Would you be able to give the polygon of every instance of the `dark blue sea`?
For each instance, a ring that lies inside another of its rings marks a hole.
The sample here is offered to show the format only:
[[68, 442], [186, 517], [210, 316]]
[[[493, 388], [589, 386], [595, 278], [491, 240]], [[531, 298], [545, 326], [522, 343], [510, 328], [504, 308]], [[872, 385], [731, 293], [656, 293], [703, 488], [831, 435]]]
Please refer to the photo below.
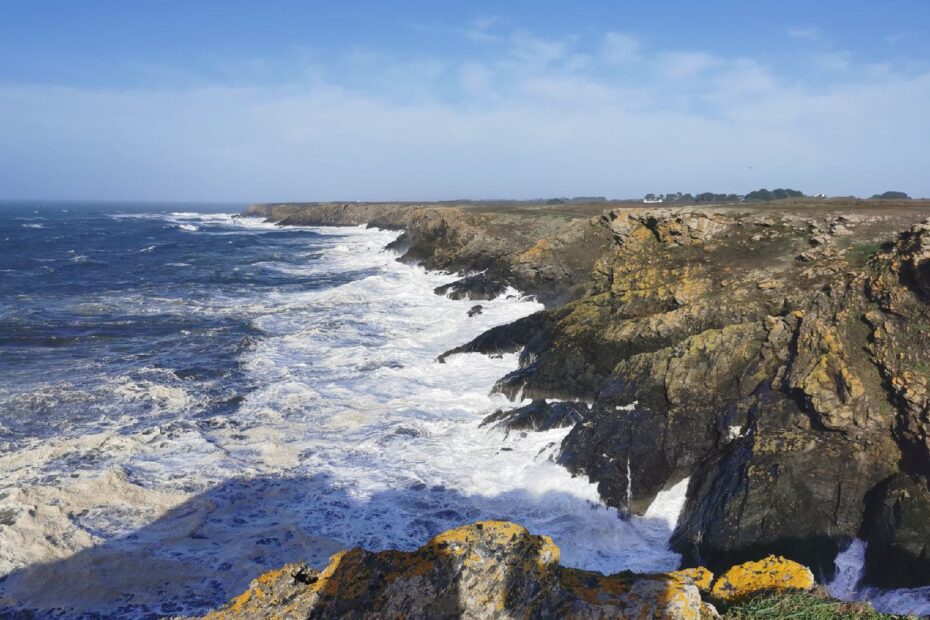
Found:
[[[473, 302], [436, 296], [433, 289], [458, 277], [402, 263], [384, 248], [398, 233], [357, 227], [287, 228], [237, 215], [244, 205], [0, 202], [0, 618], [158, 618], [206, 612], [239, 593], [261, 572], [298, 560], [322, 569], [331, 554], [346, 547], [413, 549], [447, 528], [487, 518], [509, 519], [552, 537], [561, 548], [563, 564], [606, 572], [671, 570], [680, 560], [666, 545], [684, 502], [687, 480], [660, 495], [643, 518], [621, 519], [601, 502], [594, 484], [569, 474], [553, 460], [568, 429], [519, 434], [478, 426], [487, 413], [519, 405], [491, 392], [495, 381], [518, 366], [516, 355], [491, 358], [476, 354], [456, 355], [439, 365], [437, 356], [489, 329], [542, 308], [513, 289], [469, 316]], [[840, 590], [851, 597], [864, 552], [860, 544], [842, 557]], [[927, 593], [899, 591], [888, 601], [898, 608], [919, 609]]]
[[115, 401], [106, 395], [116, 389], [154, 381], [167, 389], [180, 388], [187, 394], [186, 418], [195, 422], [234, 409], [253, 386], [236, 360], [261, 334], [247, 313], [237, 311], [244, 299], [275, 292], [306, 291], [334, 285], [365, 274], [353, 272], [330, 274], [290, 272], [268, 267], [320, 259], [306, 251], [320, 235], [307, 230], [269, 229], [243, 225], [224, 213], [239, 212], [241, 205], [197, 205], [198, 214], [180, 212], [185, 206], [61, 204], [23, 203], [0, 206], [0, 427], [5, 450], [36, 438], [81, 434], [115, 424], [127, 432], [162, 423], [169, 410], [143, 398]]

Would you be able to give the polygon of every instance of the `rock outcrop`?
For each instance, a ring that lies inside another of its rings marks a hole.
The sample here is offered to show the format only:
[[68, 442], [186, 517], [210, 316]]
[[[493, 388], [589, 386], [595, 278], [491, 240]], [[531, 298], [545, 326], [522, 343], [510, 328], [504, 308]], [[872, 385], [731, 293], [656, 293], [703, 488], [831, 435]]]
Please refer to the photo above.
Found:
[[414, 552], [385, 551], [376, 554], [358, 548], [336, 554], [321, 573], [300, 564], [292, 564], [254, 579], [249, 589], [224, 607], [205, 617], [211, 620], [267, 619], [388, 618], [641, 618], [696, 619], [717, 616], [710, 605], [702, 601], [698, 583], [706, 587], [707, 575], [691, 572], [651, 575], [618, 574], [609, 576], [559, 566], [559, 549], [548, 537], [533, 535], [517, 524], [489, 520], [447, 531]]
[[[773, 553], [803, 563], [823, 582], [833, 575], [835, 554], [857, 535], [868, 541], [866, 582], [884, 585], [930, 585], [927, 563], [930, 533], [924, 526], [930, 498], [930, 204], [917, 202], [907, 206], [879, 207], [863, 203], [657, 209], [630, 208], [553, 210], [538, 206], [502, 207], [415, 205], [328, 205], [256, 207], [253, 212], [291, 224], [370, 224], [404, 230], [397, 244], [405, 260], [416, 260], [431, 268], [483, 274], [473, 281], [478, 292], [496, 281], [536, 295], [548, 305], [546, 311], [492, 330], [445, 354], [520, 351], [520, 367], [500, 380], [495, 389], [509, 396], [535, 399], [534, 405], [493, 419], [523, 429], [573, 422], [559, 458], [567, 468], [596, 482], [603, 500], [623, 511], [642, 514], [660, 491], [689, 476], [688, 498], [672, 540], [688, 566], [704, 565], [715, 571]], [[541, 402], [553, 399], [591, 404], [567, 418]]]
[[816, 584], [812, 573], [807, 567], [781, 557], [769, 556], [759, 561], [749, 562], [732, 567], [717, 579], [711, 590], [712, 598], [725, 603], [731, 603], [746, 599], [764, 592], [808, 591], [814, 588]]

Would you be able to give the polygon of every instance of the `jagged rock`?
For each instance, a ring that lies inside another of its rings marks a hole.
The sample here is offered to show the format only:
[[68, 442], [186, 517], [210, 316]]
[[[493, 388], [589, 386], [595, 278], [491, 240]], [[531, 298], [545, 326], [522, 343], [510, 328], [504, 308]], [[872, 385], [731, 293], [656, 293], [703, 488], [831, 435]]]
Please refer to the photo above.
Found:
[[583, 421], [588, 411], [588, 407], [585, 403], [573, 402], [557, 402], [549, 403], [544, 400], [534, 400], [528, 405], [510, 410], [499, 410], [484, 418], [480, 425], [501, 426], [509, 430], [520, 430], [543, 431], [571, 426]]
[[479, 305], [475, 305], [470, 308], [467, 313], [468, 317], [473, 317], [482, 314], [483, 310], [483, 306]]
[[588, 415], [586, 421], [575, 426], [563, 442], [558, 461], [574, 474], [582, 474], [597, 483], [599, 495], [607, 504], [635, 514], [643, 514], [660, 490], [666, 487], [669, 480], [678, 470], [675, 458], [678, 454], [666, 438], [688, 435], [685, 429], [669, 429], [662, 415], [650, 409], [637, 407], [631, 410], [601, 407], [597, 404]]
[[224, 607], [206, 616], [213, 620], [289, 618], [325, 619], [330, 618], [570, 618], [589, 619], [613, 617], [640, 618], [698, 619], [715, 615], [713, 608], [702, 602], [698, 588], [687, 575], [638, 575], [623, 573], [611, 576], [558, 566], [560, 551], [548, 536], [533, 536], [518, 524], [496, 521], [487, 521], [446, 531], [415, 552], [384, 551], [377, 554], [356, 548], [335, 555], [321, 573], [300, 565], [290, 565], [255, 579], [248, 590]]
[[[875, 445], [852, 441], [832, 433], [820, 433], [777, 426], [777, 421], [756, 421], [746, 435], [728, 444], [722, 456], [702, 464], [692, 473], [687, 501], [672, 540], [672, 547], [683, 555], [685, 565], [703, 565], [718, 571], [732, 564], [771, 553], [781, 554], [812, 567], [823, 582], [830, 581], [835, 571], [834, 558], [858, 534], [863, 522], [863, 499], [872, 487], [894, 470], [894, 445], [889, 441]], [[792, 413], [790, 401], [764, 403], [754, 415], [778, 416]], [[767, 422], [775, 428], [759, 427]]]
[[434, 290], [435, 294], [445, 296], [457, 300], [465, 299], [474, 300], [492, 300], [504, 293], [507, 288], [507, 283], [494, 279], [486, 273], [481, 273], [465, 277], [448, 284], [438, 287]]
[[495, 327], [480, 335], [468, 343], [445, 352], [438, 357], [438, 361], [442, 362], [450, 356], [461, 353], [481, 353], [491, 355], [497, 355], [517, 352], [529, 346], [533, 341], [543, 339], [551, 320], [545, 312], [539, 312], [520, 319], [512, 323]]
[[834, 429], [855, 425], [864, 425], [866, 421], [867, 407], [862, 401], [866, 391], [862, 382], [849, 367], [847, 353], [835, 327], [829, 325], [815, 315], [801, 316], [796, 335], [796, 351], [786, 378], [788, 389], [803, 393], [808, 401], [811, 410], [815, 412], [823, 426]]
[[[457, 209], [433, 207], [361, 206], [369, 221], [406, 230], [400, 249], [428, 267], [463, 272], [486, 270], [495, 279], [541, 297], [549, 309], [511, 325], [496, 328], [445, 354], [520, 352], [520, 368], [501, 379], [495, 389], [508, 396], [593, 402], [592, 408], [563, 441], [560, 460], [573, 471], [590, 477], [607, 503], [641, 513], [659, 491], [690, 475], [688, 498], [673, 543], [691, 564], [708, 563], [714, 570], [770, 552], [808, 563], [819, 577], [831, 574], [837, 549], [886, 518], [873, 499], [881, 496], [882, 482], [899, 473], [920, 480], [930, 476], [930, 230], [925, 205], [876, 209], [867, 205], [830, 203], [799, 207], [617, 208], [575, 219], [550, 217], [541, 209]], [[264, 215], [319, 217], [338, 224], [361, 216], [341, 206], [259, 209]], [[909, 512], [921, 503], [897, 494], [892, 505]], [[876, 550], [867, 557], [868, 570], [881, 572], [885, 564]], [[897, 534], [875, 535], [894, 547]]]
[[869, 496], [866, 523], [863, 534], [867, 541], [865, 583], [881, 587], [910, 587], [930, 585], [930, 492], [927, 480], [902, 474], [898, 474], [879, 485]]
[[711, 594], [718, 600], [730, 603], [745, 599], [762, 592], [778, 592], [794, 590], [809, 591], [816, 585], [813, 574], [807, 567], [782, 557], [769, 556], [759, 561], [749, 562], [732, 567], [714, 582]]

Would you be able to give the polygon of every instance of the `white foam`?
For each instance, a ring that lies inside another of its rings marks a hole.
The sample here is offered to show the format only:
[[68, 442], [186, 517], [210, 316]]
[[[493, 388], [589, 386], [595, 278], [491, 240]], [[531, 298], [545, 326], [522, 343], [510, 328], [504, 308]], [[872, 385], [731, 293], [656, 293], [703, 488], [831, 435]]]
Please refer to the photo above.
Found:
[[[66, 563], [9, 578], [2, 586], [13, 601], [76, 601], [86, 609], [104, 609], [127, 592], [139, 592], [135, 601], [159, 602], [151, 598], [202, 600], [233, 595], [258, 573], [283, 562], [303, 558], [320, 567], [338, 546], [412, 549], [443, 529], [485, 518], [507, 518], [555, 538], [564, 564], [607, 572], [672, 570], [680, 560], [666, 546], [683, 504], [687, 480], [660, 494], [643, 518], [622, 519], [600, 501], [596, 487], [583, 476], [573, 476], [552, 460], [569, 428], [521, 435], [478, 427], [482, 418], [498, 408], [518, 405], [488, 391], [497, 379], [517, 367], [517, 354], [493, 358], [477, 354], [459, 354], [437, 364], [437, 356], [491, 328], [538, 311], [542, 305], [515, 292], [484, 303], [483, 314], [468, 317], [471, 302], [436, 296], [432, 290], [459, 277], [398, 263], [394, 254], [381, 250], [398, 233], [349, 227], [317, 230], [312, 246], [323, 258], [270, 266], [319, 275], [370, 274], [337, 287], [314, 291], [280, 291], [253, 297], [215, 298], [202, 306], [185, 302], [184, 311], [246, 315], [264, 335], [238, 360], [254, 388], [236, 410], [201, 426], [185, 419], [198, 402], [180, 384], [157, 374], [122, 378], [107, 387], [116, 400], [160, 414], [158, 427], [132, 432], [137, 419], [115, 420], [96, 437], [36, 442], [0, 459], [0, 487], [33, 494], [23, 503], [58, 505], [59, 517], [29, 521], [29, 536], [43, 543], [23, 548], [19, 522], [0, 531], [0, 572], [96, 548], [72, 562], [74, 571], [83, 571], [94, 558], [121, 573], [112, 585], [97, 582], [76, 594]], [[232, 226], [271, 231], [275, 227], [255, 218], [179, 213], [159, 218], [223, 231]], [[117, 300], [150, 308], [177, 307], [177, 300], [148, 297]], [[75, 462], [88, 489], [102, 479], [101, 494], [72, 493]], [[187, 499], [181, 514], [165, 513]], [[185, 536], [168, 536], [173, 522]], [[33, 585], [47, 582], [39, 598]], [[65, 517], [86, 510], [80, 519]]]
[[855, 538], [846, 549], [838, 554], [835, 560], [836, 573], [834, 579], [828, 585], [828, 589], [831, 595], [842, 600], [857, 600], [857, 585], [863, 574], [867, 542]]
[[655, 519], [660, 520], [666, 523], [669, 531], [674, 530], [676, 526], [685, 504], [689, 481], [689, 478], [686, 477], [674, 485], [669, 489], [660, 491], [644, 515], [645, 519]]
[[841, 600], [852, 601], [868, 601], [878, 612], [922, 617], [930, 614], [930, 586], [914, 588], [886, 589], [857, 587], [865, 571], [865, 558], [868, 545], [866, 541], [854, 539], [846, 550], [838, 554], [835, 562], [836, 574], [833, 580], [828, 586], [828, 590], [832, 596]]

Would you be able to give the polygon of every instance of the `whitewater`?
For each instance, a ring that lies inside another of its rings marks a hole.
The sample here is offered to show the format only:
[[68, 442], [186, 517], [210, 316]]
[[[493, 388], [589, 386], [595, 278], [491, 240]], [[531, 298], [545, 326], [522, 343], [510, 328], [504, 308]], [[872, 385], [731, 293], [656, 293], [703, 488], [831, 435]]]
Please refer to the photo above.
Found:
[[[237, 593], [262, 571], [299, 559], [321, 568], [338, 548], [413, 549], [447, 528], [482, 519], [509, 519], [553, 538], [561, 548], [563, 564], [606, 572], [672, 570], [680, 560], [666, 545], [683, 503], [686, 481], [660, 495], [645, 517], [625, 520], [600, 502], [594, 485], [583, 477], [573, 477], [553, 460], [568, 429], [511, 434], [478, 425], [491, 412], [520, 405], [490, 391], [497, 379], [517, 367], [517, 356], [456, 355], [439, 364], [436, 356], [490, 329], [543, 308], [514, 289], [483, 305], [481, 314], [467, 315], [474, 302], [453, 300], [433, 294], [433, 289], [458, 277], [398, 262], [396, 254], [383, 249], [398, 233], [354, 227], [292, 230], [291, 235], [306, 234], [306, 247], [289, 245], [292, 254], [254, 264], [252, 268], [332, 284], [308, 290], [292, 287], [202, 298], [193, 306], [172, 297], [121, 300], [144, 305], [152, 312], [181, 307], [184, 312], [244, 316], [256, 334], [233, 361], [250, 389], [223, 412], [200, 420], [195, 414], [205, 397], [167, 369], [154, 367], [123, 375], [109, 373], [91, 392], [114, 412], [98, 423], [89, 420], [62, 435], [12, 441], [0, 458], [0, 574], [0, 606], [108, 614], [124, 617], [204, 612]], [[185, 213], [121, 215], [126, 226], [139, 219], [161, 219], [182, 235], [260, 235], [281, 230], [257, 219]], [[48, 384], [29, 398], [66, 398], [68, 385]], [[141, 244], [138, 253], [153, 253], [152, 244]], [[142, 417], [158, 419], [158, 424], [139, 424]]]
[[[264, 571], [298, 559], [321, 569], [335, 551], [348, 547], [414, 549], [444, 529], [483, 519], [507, 519], [554, 538], [565, 565], [604, 572], [674, 570], [681, 560], [667, 545], [685, 500], [687, 479], [660, 494], [644, 516], [625, 519], [599, 501], [595, 485], [554, 462], [568, 429], [520, 433], [479, 426], [488, 413], [521, 405], [491, 391], [496, 380], [517, 367], [517, 355], [456, 354], [440, 364], [435, 358], [487, 330], [543, 309], [539, 303], [512, 289], [493, 301], [451, 300], [432, 291], [460, 277], [399, 262], [386, 247], [398, 233], [360, 227], [278, 227], [253, 218], [179, 211], [112, 214], [89, 221], [88, 229], [109, 237], [125, 229], [127, 240], [108, 254], [97, 246], [73, 247], [63, 223], [33, 215], [19, 218], [10, 230], [47, 237], [57, 250], [36, 254], [31, 267], [37, 274], [68, 274], [68, 329], [40, 327], [43, 355], [31, 358], [10, 347], [12, 364], [0, 385], [0, 613], [36, 609], [38, 617], [158, 617], [202, 613], [228, 600]], [[857, 591], [865, 544], [856, 540], [840, 558], [831, 593], [845, 599], [870, 599], [882, 610], [930, 614], [927, 591]], [[43, 298], [25, 292], [0, 307], [0, 319], [35, 330], [35, 323], [8, 321], [33, 314], [59, 296], [56, 288]], [[111, 329], [85, 350], [88, 329], [103, 316]], [[114, 286], [136, 260], [139, 283], [157, 279], [154, 285]], [[117, 256], [126, 266], [100, 274]], [[133, 348], [121, 341], [130, 336], [140, 341]]]

